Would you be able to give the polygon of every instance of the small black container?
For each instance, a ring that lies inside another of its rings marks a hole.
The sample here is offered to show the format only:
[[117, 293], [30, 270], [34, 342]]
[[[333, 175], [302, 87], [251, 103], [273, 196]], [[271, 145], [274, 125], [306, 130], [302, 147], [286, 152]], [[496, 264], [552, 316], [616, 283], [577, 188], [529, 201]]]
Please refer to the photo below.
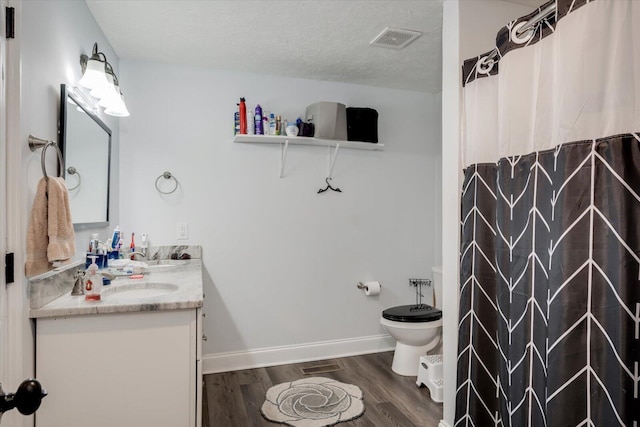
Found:
[[347, 137], [349, 141], [358, 141], [374, 143], [378, 142], [377, 122], [378, 118], [378, 112], [374, 109], [370, 108], [346, 107], [347, 119]]

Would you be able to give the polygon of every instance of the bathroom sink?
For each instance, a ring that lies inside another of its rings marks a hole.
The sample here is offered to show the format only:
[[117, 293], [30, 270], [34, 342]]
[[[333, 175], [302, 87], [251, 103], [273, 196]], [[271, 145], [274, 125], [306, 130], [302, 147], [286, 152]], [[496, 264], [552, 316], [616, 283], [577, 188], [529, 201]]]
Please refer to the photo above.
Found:
[[172, 268], [186, 264], [186, 261], [182, 260], [161, 259], [159, 260], [154, 260], [144, 261], [148, 265], [147, 269], [150, 270], [169, 268]]
[[177, 285], [168, 283], [150, 282], [144, 283], [136, 283], [113, 287], [105, 288], [102, 292], [105, 298], [114, 299], [140, 299], [161, 296], [172, 293], [179, 289]]

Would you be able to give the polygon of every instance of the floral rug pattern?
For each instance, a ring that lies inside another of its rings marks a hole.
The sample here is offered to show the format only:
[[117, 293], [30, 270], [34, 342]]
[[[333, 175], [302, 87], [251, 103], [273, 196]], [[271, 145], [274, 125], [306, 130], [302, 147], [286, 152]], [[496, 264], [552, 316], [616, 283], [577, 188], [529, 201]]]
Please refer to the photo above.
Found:
[[271, 421], [297, 427], [322, 427], [329, 426], [361, 416], [364, 412], [363, 395], [358, 386], [339, 382], [329, 378], [317, 377], [312, 377], [290, 382], [279, 384], [270, 388], [266, 394], [266, 399], [261, 409], [263, 416]]

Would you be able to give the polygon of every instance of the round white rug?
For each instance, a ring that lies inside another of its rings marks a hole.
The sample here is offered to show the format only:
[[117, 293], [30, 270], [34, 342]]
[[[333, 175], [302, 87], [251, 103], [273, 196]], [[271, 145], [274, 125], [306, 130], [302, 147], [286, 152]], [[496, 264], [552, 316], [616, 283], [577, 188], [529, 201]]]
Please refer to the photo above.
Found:
[[361, 416], [364, 411], [362, 391], [357, 386], [336, 381], [329, 378], [313, 377], [290, 382], [279, 384], [270, 388], [266, 394], [266, 400], [262, 406], [261, 411], [264, 417], [271, 421], [297, 427], [320, 427], [329, 426]]

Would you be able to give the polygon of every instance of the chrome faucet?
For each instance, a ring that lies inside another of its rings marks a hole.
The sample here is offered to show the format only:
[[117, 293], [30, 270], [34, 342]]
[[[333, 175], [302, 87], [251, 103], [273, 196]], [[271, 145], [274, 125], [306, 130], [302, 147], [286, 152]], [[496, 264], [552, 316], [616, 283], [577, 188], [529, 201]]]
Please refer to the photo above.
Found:
[[125, 256], [126, 258], [135, 259], [136, 254], [137, 255], [141, 257], [146, 259], [147, 255], [147, 251], [146, 248], [141, 248], [141, 250], [139, 251], [135, 251], [126, 253]]

